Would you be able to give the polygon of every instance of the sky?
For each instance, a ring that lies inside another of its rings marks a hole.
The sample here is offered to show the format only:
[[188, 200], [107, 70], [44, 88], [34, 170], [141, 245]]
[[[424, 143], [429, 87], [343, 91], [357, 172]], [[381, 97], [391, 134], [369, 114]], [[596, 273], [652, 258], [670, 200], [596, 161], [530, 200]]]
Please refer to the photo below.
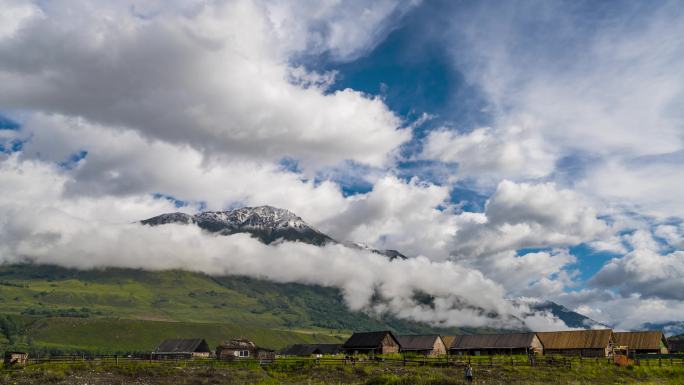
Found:
[[[619, 329], [639, 328], [646, 323], [684, 321], [684, 49], [684, 7], [678, 1], [427, 1], [411, 0], [349, 1], [184, 1], [0, 0], [0, 263], [39, 262], [86, 269], [112, 266], [156, 269], [183, 268], [215, 274], [242, 274], [283, 282], [300, 282], [341, 288], [349, 308], [448, 326], [508, 326], [520, 317], [539, 330], [563, 327], [551, 315], [531, 313], [525, 304], [548, 299]], [[333, 238], [400, 250], [412, 259], [390, 263], [376, 255], [334, 246], [322, 248], [299, 244], [266, 246], [242, 235], [217, 238], [186, 226], [143, 227], [135, 222], [164, 212], [218, 210], [266, 204], [288, 209]], [[416, 292], [435, 297], [433, 308], [415, 301]]]

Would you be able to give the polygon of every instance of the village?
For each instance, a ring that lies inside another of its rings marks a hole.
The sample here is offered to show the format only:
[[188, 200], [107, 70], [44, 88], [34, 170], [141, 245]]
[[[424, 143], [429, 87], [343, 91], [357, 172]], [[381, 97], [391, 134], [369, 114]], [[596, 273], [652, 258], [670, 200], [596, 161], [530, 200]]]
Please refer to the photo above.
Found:
[[[368, 360], [383, 361], [386, 357], [435, 358], [445, 358], [448, 364], [450, 356], [454, 363], [466, 362], [458, 358], [485, 356], [526, 356], [532, 366], [537, 360], [537, 356], [550, 356], [612, 359], [615, 364], [621, 366], [638, 363], [639, 358], [646, 358], [650, 355], [660, 357], [684, 352], [684, 340], [667, 339], [661, 331], [614, 332], [610, 329], [587, 330], [461, 335], [397, 335], [391, 331], [354, 332], [343, 344], [293, 344], [279, 351], [258, 346], [249, 339], [243, 337], [230, 339], [220, 344], [214, 349], [202, 338], [177, 338], [164, 340], [143, 358], [150, 360], [186, 360], [213, 359], [223, 361], [255, 360], [262, 364], [267, 364], [290, 357], [305, 357], [319, 359], [323, 357], [338, 357], [346, 363], [356, 363]], [[30, 362], [27, 352], [7, 351], [4, 358], [4, 367], [22, 366]]]

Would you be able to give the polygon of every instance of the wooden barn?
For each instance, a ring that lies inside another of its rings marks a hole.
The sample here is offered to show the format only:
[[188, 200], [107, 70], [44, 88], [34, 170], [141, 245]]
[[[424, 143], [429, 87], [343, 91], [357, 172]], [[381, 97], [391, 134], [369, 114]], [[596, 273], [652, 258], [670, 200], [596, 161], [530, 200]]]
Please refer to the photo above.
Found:
[[309, 356], [320, 357], [326, 355], [334, 355], [342, 353], [344, 351], [341, 344], [295, 344], [287, 347], [280, 352], [281, 355], [290, 356]]
[[539, 354], [543, 353], [544, 347], [536, 333], [531, 332], [527, 333], [513, 333], [491, 334], [463, 335], [454, 336], [448, 347], [451, 354], [468, 355], [484, 355], [507, 354]]
[[625, 347], [630, 353], [643, 354], [668, 354], [669, 352], [667, 339], [661, 331], [639, 331], [637, 332], [615, 332], [613, 333], [616, 346]]
[[4, 355], [4, 367], [17, 366], [23, 366], [27, 364], [28, 360], [28, 353], [24, 352], [12, 351], [7, 351]]
[[612, 349], [614, 344], [613, 333], [611, 329], [598, 329], [596, 330], [582, 330], [551, 332], [538, 332], [537, 334], [544, 348], [544, 355], [574, 355], [586, 357], [606, 357], [612, 355]]
[[359, 332], [355, 333], [347, 340], [343, 346], [346, 353], [351, 354], [383, 354], [398, 353], [400, 350], [400, 345], [397, 339], [391, 331], [378, 331], [376, 332]]
[[274, 350], [258, 347], [255, 343], [248, 339], [244, 338], [235, 338], [228, 341], [225, 341], [218, 346], [215, 351], [217, 359], [224, 360], [247, 359], [258, 359], [264, 361], [269, 361], [275, 359], [275, 354]]
[[420, 354], [426, 356], [437, 356], [446, 354], [446, 347], [442, 339], [439, 335], [401, 335], [396, 337], [400, 345], [400, 351], [403, 352]]
[[152, 357], [156, 359], [176, 359], [199, 358], [207, 358], [211, 356], [211, 351], [206, 341], [198, 338], [199, 339], [168, 339], [159, 344], [152, 353]]
[[668, 339], [668, 345], [669, 349], [672, 354], [684, 353], [684, 339]]

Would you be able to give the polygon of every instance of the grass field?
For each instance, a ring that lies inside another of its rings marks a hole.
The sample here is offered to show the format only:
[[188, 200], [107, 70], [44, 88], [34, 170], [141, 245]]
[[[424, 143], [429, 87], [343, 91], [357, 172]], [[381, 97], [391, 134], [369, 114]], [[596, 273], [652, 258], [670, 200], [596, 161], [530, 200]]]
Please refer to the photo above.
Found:
[[82, 271], [51, 266], [22, 264], [0, 266], [0, 348], [48, 348], [66, 351], [85, 350], [96, 352], [147, 351], [165, 337], [204, 337], [212, 346], [221, 340], [236, 336], [245, 336], [266, 347], [279, 348], [291, 343], [320, 342], [338, 342], [355, 330], [378, 330], [389, 329], [406, 334], [433, 333], [451, 334], [476, 331], [472, 329], [435, 329], [423, 324], [389, 318], [377, 319], [362, 312], [349, 311], [339, 290], [315, 286], [276, 283], [244, 277], [216, 277], [185, 271], [165, 271], [155, 272], [127, 269], [113, 269]]
[[93, 319], [69, 318], [52, 318], [48, 319], [31, 320], [29, 334], [34, 345], [43, 347], [82, 350], [94, 352], [120, 352], [151, 351], [164, 338], [205, 338], [212, 348], [225, 339], [237, 337], [246, 337], [263, 347], [278, 349], [293, 343], [312, 343], [316, 342], [339, 343], [343, 338], [312, 332], [304, 333], [286, 330], [275, 330], [252, 326], [217, 323], [168, 322], [97, 318]]
[[[213, 277], [203, 274], [184, 271], [167, 271], [155, 272], [127, 269], [112, 269], [83, 271], [60, 268], [55, 266], [12, 265], [0, 267], [0, 313], [48, 316], [65, 315], [88, 318], [93, 317], [104, 317], [164, 321], [227, 323], [272, 328], [325, 329], [333, 333], [390, 328], [403, 333], [419, 333], [435, 331], [427, 325], [390, 318], [376, 319], [362, 312], [350, 312], [339, 290], [317, 286], [277, 283], [237, 276]], [[451, 334], [468, 330], [449, 329]]]
[[[221, 363], [216, 361], [200, 362], [185, 361], [175, 362], [147, 362], [143, 361], [100, 364], [87, 363], [49, 364], [33, 365], [20, 370], [0, 371], [0, 383], [21, 385], [44, 384], [88, 384], [92, 385], [115, 384], [169, 384], [173, 385], [202, 384], [362, 384], [372, 385], [393, 384], [434, 384], [464, 384], [461, 368], [455, 367], [398, 366], [379, 363], [364, 365], [312, 365], [312, 361], [277, 363], [267, 366], [261, 366], [256, 363]], [[621, 368], [610, 365], [587, 365], [570, 368], [532, 368], [528, 366], [475, 368], [475, 384], [509, 385], [571, 384], [575, 385], [586, 384], [601, 385], [638, 384], [681, 385], [684, 381], [684, 366], [670, 367], [639, 367]]]
[[262, 346], [278, 349], [292, 343], [341, 342], [354, 330], [369, 330], [388, 329], [408, 333], [444, 332], [455, 333], [463, 330], [435, 330], [426, 325], [393, 319], [376, 319], [364, 313], [349, 311], [339, 291], [335, 289], [297, 284], [283, 284], [242, 277], [213, 277], [203, 274], [184, 271], [168, 271], [154, 272], [126, 269], [114, 269], [82, 271], [51, 266], [24, 265], [0, 265], [0, 350], [12, 348], [25, 350], [62, 352], [83, 351], [106, 353], [152, 350], [163, 338], [184, 337], [203, 337], [213, 346], [225, 339], [240, 336], [249, 338]]

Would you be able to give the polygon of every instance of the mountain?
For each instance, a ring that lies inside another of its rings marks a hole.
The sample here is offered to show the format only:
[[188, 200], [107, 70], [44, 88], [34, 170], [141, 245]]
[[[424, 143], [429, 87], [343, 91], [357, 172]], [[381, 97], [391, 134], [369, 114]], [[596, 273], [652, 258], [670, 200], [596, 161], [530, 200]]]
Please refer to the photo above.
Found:
[[610, 327], [581, 314], [571, 310], [562, 305], [546, 300], [548, 301], [541, 301], [527, 302], [531, 309], [536, 311], [547, 312], [554, 315], [564, 322], [568, 327], [573, 328], [595, 329], [606, 328], [610, 328]]
[[680, 335], [684, 336], [684, 321], [669, 321], [671, 322], [655, 323], [648, 323], [644, 324], [642, 329], [649, 330], [662, 330], [666, 336], [671, 336]]
[[187, 271], [152, 271], [112, 268], [89, 270], [78, 270], [46, 265], [21, 264], [17, 265], [0, 265], [0, 352], [12, 346], [18, 349], [39, 348], [57, 348], [67, 351], [80, 349], [105, 352], [128, 351], [149, 351], [163, 338], [208, 337], [215, 343], [228, 338], [243, 336], [253, 338], [264, 346], [278, 348], [294, 343], [341, 342], [354, 330], [392, 330], [402, 334], [458, 334], [494, 330], [467, 328], [435, 328], [426, 324], [398, 319], [390, 316], [375, 317], [360, 311], [349, 310], [339, 289], [294, 283], [279, 283], [241, 276], [218, 277]]
[[392, 260], [396, 258], [406, 259], [407, 257], [395, 250], [389, 250], [375, 249], [360, 243], [340, 242], [312, 227], [298, 216], [287, 210], [270, 206], [259, 206], [257, 207], [244, 207], [226, 211], [210, 211], [192, 215], [179, 212], [164, 214], [141, 221], [144, 225], [156, 226], [174, 223], [181, 224], [193, 224], [209, 232], [224, 235], [229, 235], [239, 233], [247, 233], [267, 244], [282, 240], [300, 242], [321, 246], [328, 244], [342, 244], [348, 247], [366, 250], [378, 254], [386, 256]]

